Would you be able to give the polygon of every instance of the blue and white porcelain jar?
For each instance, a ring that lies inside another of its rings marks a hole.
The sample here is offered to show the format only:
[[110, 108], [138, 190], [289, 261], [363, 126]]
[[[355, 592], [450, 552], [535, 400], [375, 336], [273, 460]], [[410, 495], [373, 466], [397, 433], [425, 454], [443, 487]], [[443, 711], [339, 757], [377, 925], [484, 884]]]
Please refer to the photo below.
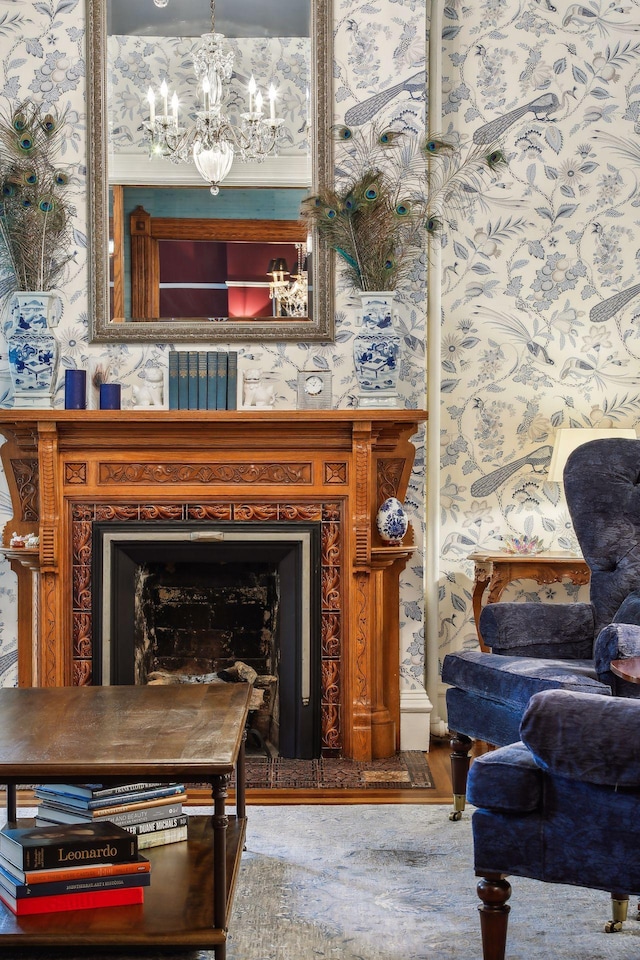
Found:
[[387, 407], [394, 408], [399, 406], [397, 387], [401, 338], [394, 329], [393, 322], [395, 293], [391, 291], [381, 292], [364, 291], [360, 293], [362, 304], [361, 329], [354, 341], [353, 355], [359, 392], [358, 397], [360, 407]]
[[396, 497], [390, 497], [381, 504], [376, 516], [376, 526], [381, 539], [389, 545], [396, 545], [400, 544], [408, 529], [408, 518], [402, 503]]
[[5, 329], [8, 351], [8, 358], [13, 386], [15, 407], [44, 409], [52, 407], [59, 359], [59, 346], [51, 328], [57, 325], [60, 318], [60, 300], [57, 292], [15, 292], [9, 311], [9, 319]]

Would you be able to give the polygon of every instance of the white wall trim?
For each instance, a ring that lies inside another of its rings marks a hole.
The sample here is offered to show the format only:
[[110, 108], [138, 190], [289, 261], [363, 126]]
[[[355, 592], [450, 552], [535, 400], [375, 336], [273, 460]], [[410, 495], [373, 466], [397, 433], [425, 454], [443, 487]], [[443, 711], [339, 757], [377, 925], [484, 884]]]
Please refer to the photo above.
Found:
[[422, 688], [414, 690], [400, 690], [400, 711], [401, 717], [400, 750], [415, 750], [428, 751], [430, 739], [430, 718], [433, 707], [426, 691]]
[[[202, 187], [206, 184], [192, 163], [173, 163], [168, 159], [159, 157], [151, 159], [146, 154], [118, 152], [109, 157], [109, 180], [111, 184], [131, 185], [188, 186]], [[311, 163], [307, 156], [289, 156], [267, 157], [263, 162], [248, 162], [234, 161], [230, 173], [224, 181], [223, 187], [295, 187], [309, 189], [311, 182]]]

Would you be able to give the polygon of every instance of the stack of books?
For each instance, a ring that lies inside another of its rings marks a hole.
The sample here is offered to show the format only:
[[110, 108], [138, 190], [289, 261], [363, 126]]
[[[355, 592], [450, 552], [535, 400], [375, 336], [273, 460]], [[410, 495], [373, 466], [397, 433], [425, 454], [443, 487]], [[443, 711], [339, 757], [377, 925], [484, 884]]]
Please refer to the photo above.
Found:
[[105, 786], [101, 784], [49, 784], [36, 787], [35, 794], [40, 802], [37, 809], [36, 826], [49, 826], [53, 824], [95, 824], [108, 821], [136, 836], [139, 850], [165, 844], [186, 840], [188, 819], [183, 810], [183, 803], [187, 798], [184, 784], [178, 783], [167, 784], [143, 782], [113, 786]]
[[169, 352], [169, 409], [196, 410], [237, 410], [237, 351], [174, 351]]
[[0, 900], [14, 913], [20, 916], [34, 914], [144, 903], [144, 887], [150, 884], [150, 862], [139, 854], [136, 836], [108, 821], [94, 824], [16, 827], [5, 826], [0, 832]]

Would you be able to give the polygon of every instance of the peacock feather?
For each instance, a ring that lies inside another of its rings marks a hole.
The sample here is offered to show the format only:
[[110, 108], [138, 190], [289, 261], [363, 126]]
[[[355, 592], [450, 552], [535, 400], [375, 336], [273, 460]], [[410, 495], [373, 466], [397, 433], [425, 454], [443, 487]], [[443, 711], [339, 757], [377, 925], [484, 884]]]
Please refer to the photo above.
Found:
[[485, 189], [487, 173], [492, 176], [505, 163], [504, 156], [498, 147], [493, 145], [464, 149], [458, 141], [444, 136], [429, 135], [422, 141], [400, 131], [379, 127], [374, 124], [367, 128], [353, 128], [336, 124], [329, 132], [341, 151], [336, 163], [336, 185], [302, 201], [301, 215], [337, 253], [346, 276], [357, 290], [396, 290], [410, 274], [417, 258], [426, 250], [428, 238], [437, 234]]
[[61, 168], [55, 157], [60, 148], [65, 124], [65, 114], [58, 115], [42, 105], [26, 101], [0, 113], [0, 263], [11, 276], [13, 290], [49, 290], [54, 288], [69, 261], [73, 258], [71, 222], [73, 211], [67, 196], [72, 173]]

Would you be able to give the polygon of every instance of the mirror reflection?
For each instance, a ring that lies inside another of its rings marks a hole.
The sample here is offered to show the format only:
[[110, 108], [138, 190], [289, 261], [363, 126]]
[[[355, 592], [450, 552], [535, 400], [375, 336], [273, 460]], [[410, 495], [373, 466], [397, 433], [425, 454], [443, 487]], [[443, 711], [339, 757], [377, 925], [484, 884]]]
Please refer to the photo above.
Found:
[[91, 0], [89, 61], [92, 73], [93, 223], [95, 290], [94, 339], [176, 340], [193, 339], [331, 339], [330, 252], [315, 244], [298, 218], [301, 198], [327, 175], [329, 150], [316, 130], [327, 127], [327, 91], [330, 78], [314, 76], [310, 65], [328, 62], [329, 0], [312, 5], [310, 0], [217, 0], [160, 0]]

